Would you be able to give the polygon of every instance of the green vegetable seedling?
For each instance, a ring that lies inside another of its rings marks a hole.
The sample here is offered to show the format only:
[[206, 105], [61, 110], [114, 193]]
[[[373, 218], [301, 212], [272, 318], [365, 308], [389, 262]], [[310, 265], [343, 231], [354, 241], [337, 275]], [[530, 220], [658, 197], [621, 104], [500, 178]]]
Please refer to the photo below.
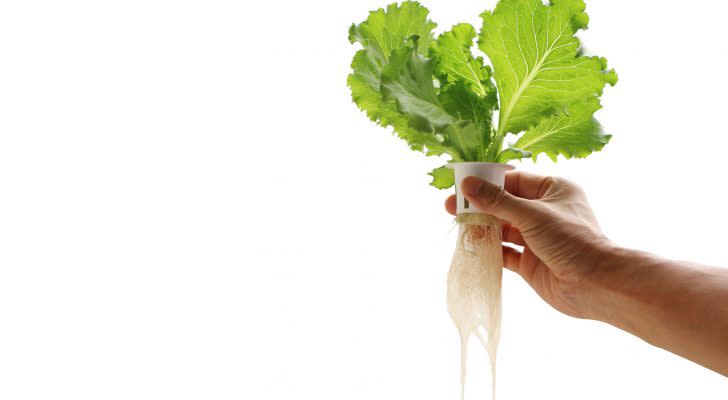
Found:
[[[610, 138], [593, 116], [601, 108], [600, 97], [605, 86], [616, 84], [617, 77], [604, 58], [584, 56], [575, 33], [587, 27], [588, 20], [583, 0], [551, 0], [548, 5], [539, 0], [500, 0], [494, 10], [482, 13], [482, 27], [479, 33], [469, 24], [459, 24], [436, 37], [433, 33], [436, 24], [427, 19], [428, 10], [415, 2], [404, 2], [371, 12], [365, 22], [351, 26], [348, 39], [363, 46], [354, 56], [348, 81], [354, 102], [377, 124], [390, 127], [414, 149], [429, 155], [448, 155], [461, 175], [466, 169], [471, 173], [497, 172], [499, 184], [503, 183], [507, 166], [500, 165], [516, 159], [535, 158], [542, 153], [555, 160], [559, 157], [584, 157], [603, 148]], [[464, 398], [468, 342], [471, 337], [477, 338], [489, 355], [493, 398], [495, 394], [495, 364], [501, 317], [501, 284], [503, 264], [500, 221], [471, 208], [458, 193], [458, 212], [459, 236], [448, 276], [448, 311], [459, 333], [461, 342], [461, 385]], [[431, 172], [433, 187], [448, 188], [455, 184], [454, 171], [446, 165]], [[489, 58], [492, 67], [471, 51], [477, 38], [477, 47]], [[503, 145], [510, 134], [513, 143]], [[488, 164], [462, 164], [467, 162], [479, 162]]]
[[[428, 19], [428, 10], [416, 2], [404, 2], [371, 12], [365, 22], [351, 25], [348, 39], [363, 46], [354, 56], [348, 81], [354, 102], [375, 122], [383, 126], [391, 126], [399, 137], [407, 141], [411, 148], [429, 155], [449, 155], [452, 163], [470, 161], [504, 163], [516, 159], [536, 157], [542, 152], [555, 161], [557, 156], [584, 157], [603, 148], [610, 138], [593, 116], [601, 107], [599, 99], [606, 84], [615, 85], [617, 74], [608, 68], [605, 58], [584, 56], [575, 33], [586, 28], [589, 21], [583, 0], [553, 0], [547, 6], [539, 0], [501, 0], [493, 10], [481, 14], [483, 24], [479, 34], [470, 24], [460, 24], [434, 38], [433, 30], [437, 25]], [[431, 172], [433, 187], [448, 188], [455, 184], [451, 168], [441, 167]], [[492, 67], [471, 52], [476, 38], [478, 47], [490, 60]], [[510, 134], [515, 142], [504, 147], [504, 141]]]

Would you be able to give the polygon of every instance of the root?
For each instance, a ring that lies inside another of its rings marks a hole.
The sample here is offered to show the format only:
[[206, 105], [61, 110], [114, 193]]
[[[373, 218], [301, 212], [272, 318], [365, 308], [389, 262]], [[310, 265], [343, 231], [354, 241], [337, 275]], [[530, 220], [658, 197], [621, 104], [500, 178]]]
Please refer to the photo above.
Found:
[[[459, 226], [459, 236], [448, 276], [447, 300], [449, 313], [460, 335], [461, 341], [461, 370], [462, 396], [464, 396], [466, 369], [467, 345], [471, 336], [475, 336], [489, 354], [491, 369], [491, 386], [495, 400], [495, 366], [497, 346], [500, 335], [501, 305], [501, 287], [503, 263], [501, 245], [500, 221], [492, 216], [481, 214], [460, 214], [456, 220]], [[487, 333], [486, 337], [479, 332], [481, 328]]]

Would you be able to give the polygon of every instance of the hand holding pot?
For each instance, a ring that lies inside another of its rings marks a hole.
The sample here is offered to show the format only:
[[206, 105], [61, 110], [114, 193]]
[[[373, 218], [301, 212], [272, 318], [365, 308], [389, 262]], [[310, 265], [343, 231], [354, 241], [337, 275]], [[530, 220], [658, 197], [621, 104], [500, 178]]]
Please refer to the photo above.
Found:
[[[474, 177], [465, 178], [461, 185], [462, 191], [470, 202], [479, 209], [503, 220], [503, 241], [525, 247], [522, 252], [504, 245], [503, 252], [505, 266], [521, 275], [545, 301], [558, 310], [568, 315], [581, 318], [594, 318], [584, 295], [585, 282], [596, 267], [611, 244], [602, 233], [583, 191], [575, 183], [559, 178], [540, 176], [518, 171], [507, 172], [504, 189]], [[446, 200], [446, 210], [455, 215], [455, 195]]]
[[[466, 177], [461, 184], [462, 193], [480, 210], [503, 220], [503, 241], [524, 247], [522, 252], [504, 244], [503, 253], [505, 266], [521, 275], [545, 301], [561, 312], [574, 317], [601, 320], [633, 334], [654, 345], [668, 350], [722, 374], [728, 377], [728, 269], [666, 259], [645, 252], [619, 247], [610, 242], [603, 234], [581, 188], [566, 180], [514, 171], [506, 174], [504, 189], [473, 177]], [[454, 215], [456, 208], [455, 196], [446, 200], [446, 209]]]

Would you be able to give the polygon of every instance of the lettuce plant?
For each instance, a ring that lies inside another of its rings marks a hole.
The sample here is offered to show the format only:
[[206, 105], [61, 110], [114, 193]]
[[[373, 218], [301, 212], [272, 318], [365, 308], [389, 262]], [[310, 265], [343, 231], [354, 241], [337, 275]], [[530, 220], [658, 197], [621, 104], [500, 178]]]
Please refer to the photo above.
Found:
[[[389, 126], [415, 150], [436, 156], [448, 154], [451, 162], [481, 161], [505, 163], [511, 160], [537, 157], [542, 152], [555, 161], [559, 154], [567, 158], [584, 157], [603, 148], [610, 138], [593, 116], [601, 108], [600, 97], [605, 86], [616, 84], [617, 77], [604, 58], [584, 56], [575, 33], [587, 28], [588, 20], [583, 0], [553, 0], [544, 5], [541, 0], [500, 0], [494, 10], [481, 13], [483, 23], [479, 34], [470, 24], [459, 24], [436, 37], [432, 31], [437, 25], [428, 19], [428, 10], [416, 2], [408, 1], [371, 12], [365, 21], [351, 26], [348, 39], [363, 46], [354, 56], [348, 81], [353, 100], [373, 121], [385, 127]], [[446, 189], [454, 184], [452, 170], [443, 166], [431, 172], [433, 186]], [[472, 51], [477, 38], [477, 47], [487, 56], [492, 66]], [[509, 135], [513, 143], [504, 144]]]

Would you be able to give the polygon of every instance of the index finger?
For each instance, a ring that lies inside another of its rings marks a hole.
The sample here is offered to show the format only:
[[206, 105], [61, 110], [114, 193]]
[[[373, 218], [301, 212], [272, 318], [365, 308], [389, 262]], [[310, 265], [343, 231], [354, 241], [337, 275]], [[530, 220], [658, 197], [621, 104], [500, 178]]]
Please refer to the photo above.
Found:
[[534, 174], [527, 172], [515, 170], [515, 171], [506, 172], [504, 189], [515, 196], [530, 200], [542, 198], [548, 189], [554, 181], [552, 177]]
[[450, 195], [446, 200], [445, 205], [446, 211], [452, 215], [456, 215], [456, 196], [454, 195]]

